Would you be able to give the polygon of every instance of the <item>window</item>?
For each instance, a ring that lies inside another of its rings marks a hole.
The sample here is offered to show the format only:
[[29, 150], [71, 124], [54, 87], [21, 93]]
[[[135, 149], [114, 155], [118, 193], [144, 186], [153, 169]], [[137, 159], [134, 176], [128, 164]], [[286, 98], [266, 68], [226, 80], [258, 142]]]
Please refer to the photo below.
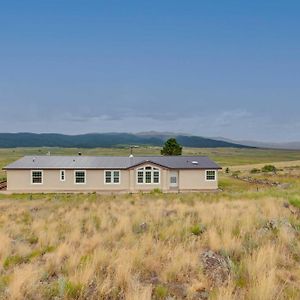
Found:
[[65, 181], [65, 170], [61, 170], [60, 173], [60, 181]]
[[84, 171], [75, 171], [75, 183], [78, 184], [85, 184], [86, 182], [86, 172]]
[[144, 172], [142, 171], [138, 171], [137, 182], [139, 183], [143, 183], [144, 179]]
[[43, 172], [41, 171], [32, 171], [31, 174], [31, 183], [34, 184], [42, 184], [43, 182]]
[[111, 183], [112, 181], [112, 174], [111, 173], [113, 172], [109, 171], [106, 171], [105, 174], [105, 183]]
[[145, 183], [151, 183], [152, 177], [152, 172], [150, 171], [146, 171], [145, 174]]
[[153, 171], [153, 183], [159, 183], [159, 171]]
[[176, 184], [177, 182], [177, 177], [175, 176], [171, 176], [170, 179], [170, 183], [172, 184]]
[[120, 181], [120, 172], [118, 171], [114, 171], [113, 174], [114, 174], [113, 178], [113, 182], [115, 183], [119, 183]]
[[112, 171], [108, 170], [110, 171], [105, 171], [105, 177], [104, 179], [106, 184], [119, 184], [120, 182], [120, 171]]
[[214, 170], [207, 170], [206, 173], [206, 180], [209, 181], [215, 181], [216, 179], [216, 171]]
[[158, 168], [156, 168], [149, 166], [147, 166], [143, 168], [139, 168], [137, 171], [137, 183], [140, 184], [159, 184], [160, 182], [160, 172]]

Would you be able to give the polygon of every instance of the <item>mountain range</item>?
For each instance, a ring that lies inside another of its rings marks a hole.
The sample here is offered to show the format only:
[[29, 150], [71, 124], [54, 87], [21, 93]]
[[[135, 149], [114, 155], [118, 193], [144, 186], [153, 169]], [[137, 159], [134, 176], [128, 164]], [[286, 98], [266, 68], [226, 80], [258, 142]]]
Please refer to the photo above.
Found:
[[162, 146], [167, 139], [174, 136], [182, 146], [189, 147], [196, 147], [207, 148], [224, 147], [245, 148], [252, 147], [236, 143], [190, 135], [184, 134], [178, 134], [165, 132], [161, 133], [157, 132], [145, 132], [136, 134], [126, 133], [93, 133], [77, 135], [69, 135], [53, 133], [43, 133], [39, 134], [33, 133], [0, 133], [0, 148], [32, 147], [54, 147], [77, 148], [115, 147], [122, 147], [132, 145], [140, 146], [144, 145], [155, 146]]
[[300, 150], [300, 142], [280, 143], [271, 143], [243, 140], [239, 141], [220, 137], [214, 137], [210, 138], [192, 135], [185, 133], [164, 132], [148, 131], [150, 132], [130, 133], [92, 133], [76, 135], [69, 135], [54, 133], [43, 133], [39, 134], [35, 133], [0, 133], [0, 148], [31, 147], [54, 147], [77, 148], [113, 147], [123, 147], [131, 145], [142, 146], [162, 146], [167, 139], [174, 136], [182, 146], [188, 147], [211, 148], [221, 147], [244, 148], [266, 148], [281, 149]]

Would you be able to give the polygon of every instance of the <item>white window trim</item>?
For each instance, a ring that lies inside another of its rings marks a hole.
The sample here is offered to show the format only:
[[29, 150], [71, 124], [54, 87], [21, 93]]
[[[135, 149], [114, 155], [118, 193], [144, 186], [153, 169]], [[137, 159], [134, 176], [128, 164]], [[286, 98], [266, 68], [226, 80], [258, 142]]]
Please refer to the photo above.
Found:
[[[217, 179], [217, 170], [206, 170], [205, 173], [205, 181], [212, 182], [216, 181]], [[215, 179], [207, 179], [207, 173], [211, 171], [213, 171], [215, 174]]]
[[[75, 170], [74, 173], [74, 184], [79, 185], [83, 185], [87, 183], [87, 179], [86, 172], [87, 174], [86, 170]], [[78, 182], [80, 183], [76, 182], [76, 172], [84, 172], [85, 176], [85, 182]]]
[[[44, 174], [43, 170], [31, 170], [31, 176], [30, 181], [32, 185], [42, 185], [44, 181]], [[34, 183], [33, 180], [33, 172], [41, 172], [42, 176], [42, 182], [40, 183]]]
[[[65, 182], [66, 178], [66, 171], [64, 170], [60, 170], [60, 180], [61, 182]], [[64, 179], [62, 179], [62, 172], [64, 172]]]
[[[154, 167], [150, 165], [145, 165], [145, 166], [137, 168], [136, 171], [136, 184], [139, 185], [159, 185], [161, 182], [161, 172], [160, 168]], [[151, 182], [149, 183], [146, 182], [146, 174], [145, 176], [146, 171], [150, 171], [151, 173]], [[143, 181], [142, 183], [138, 182], [138, 172], [141, 171], [143, 172]], [[154, 176], [153, 174], [154, 172], [158, 172], [159, 174], [159, 181], [154, 183], [153, 180]], [[147, 170], [144, 168], [149, 167], [153, 168], [150, 170]], [[157, 169], [157, 170], [152, 169], [155, 168]], [[142, 169], [144, 170], [141, 170]]]
[[[116, 185], [121, 183], [121, 171], [119, 170], [104, 170], [104, 184], [105, 184], [109, 185], [114, 184]], [[112, 173], [111, 180], [113, 181], [111, 182], [106, 182], [106, 172], [119, 172], [119, 182], [112, 182], [114, 181], [114, 177]]]

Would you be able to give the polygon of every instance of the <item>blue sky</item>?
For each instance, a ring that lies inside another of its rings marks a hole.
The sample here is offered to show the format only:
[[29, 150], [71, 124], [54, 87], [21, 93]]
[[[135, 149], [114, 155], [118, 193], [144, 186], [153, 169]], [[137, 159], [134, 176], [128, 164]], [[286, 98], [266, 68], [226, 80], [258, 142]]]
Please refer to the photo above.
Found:
[[0, 8], [0, 99], [1, 107], [0, 132], [17, 132], [21, 131], [76, 133], [97, 132], [135, 132], [152, 130], [184, 132], [205, 136], [221, 136], [237, 139], [251, 139], [265, 141], [283, 141], [300, 140], [300, 1], [200, 1], [168, 1], [117, 1], [113, 0], [101, 1], [56, 0], [18, 1], [1, 1]]

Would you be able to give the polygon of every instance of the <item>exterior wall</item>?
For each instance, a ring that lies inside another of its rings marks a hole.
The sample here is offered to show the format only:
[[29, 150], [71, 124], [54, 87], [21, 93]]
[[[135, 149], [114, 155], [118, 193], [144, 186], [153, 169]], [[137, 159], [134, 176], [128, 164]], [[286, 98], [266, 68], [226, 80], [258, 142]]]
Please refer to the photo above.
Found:
[[43, 170], [43, 184], [31, 184], [31, 170], [7, 170], [7, 183], [8, 181], [7, 190], [10, 191], [39, 191], [43, 192], [52, 191], [127, 191], [129, 184], [129, 172], [125, 170], [120, 170], [120, 184], [104, 184], [104, 170], [86, 170], [86, 184], [75, 184], [75, 176], [74, 174], [75, 170], [65, 170], [65, 181], [60, 181], [60, 170]]
[[120, 170], [120, 184], [104, 184], [104, 170], [86, 170], [86, 184], [75, 184], [74, 177], [74, 170], [65, 170], [65, 181], [60, 181], [60, 170], [43, 170], [43, 184], [31, 184], [31, 170], [7, 170], [7, 190], [13, 192], [37, 192], [78, 191], [101, 191], [106, 192], [122, 191], [126, 192], [149, 191], [157, 188], [163, 191], [170, 191], [209, 190], [216, 190], [218, 187], [218, 175], [215, 181], [206, 181], [205, 174], [205, 170], [178, 170], [178, 188], [170, 188], [170, 171], [159, 167], [160, 171], [160, 183], [156, 184], [137, 184], [137, 169], [143, 166], [138, 166], [137, 168], [128, 170]]
[[179, 170], [179, 190], [214, 190], [218, 189], [218, 173], [216, 170], [216, 180], [212, 181], [207, 181], [206, 178], [206, 170]]

